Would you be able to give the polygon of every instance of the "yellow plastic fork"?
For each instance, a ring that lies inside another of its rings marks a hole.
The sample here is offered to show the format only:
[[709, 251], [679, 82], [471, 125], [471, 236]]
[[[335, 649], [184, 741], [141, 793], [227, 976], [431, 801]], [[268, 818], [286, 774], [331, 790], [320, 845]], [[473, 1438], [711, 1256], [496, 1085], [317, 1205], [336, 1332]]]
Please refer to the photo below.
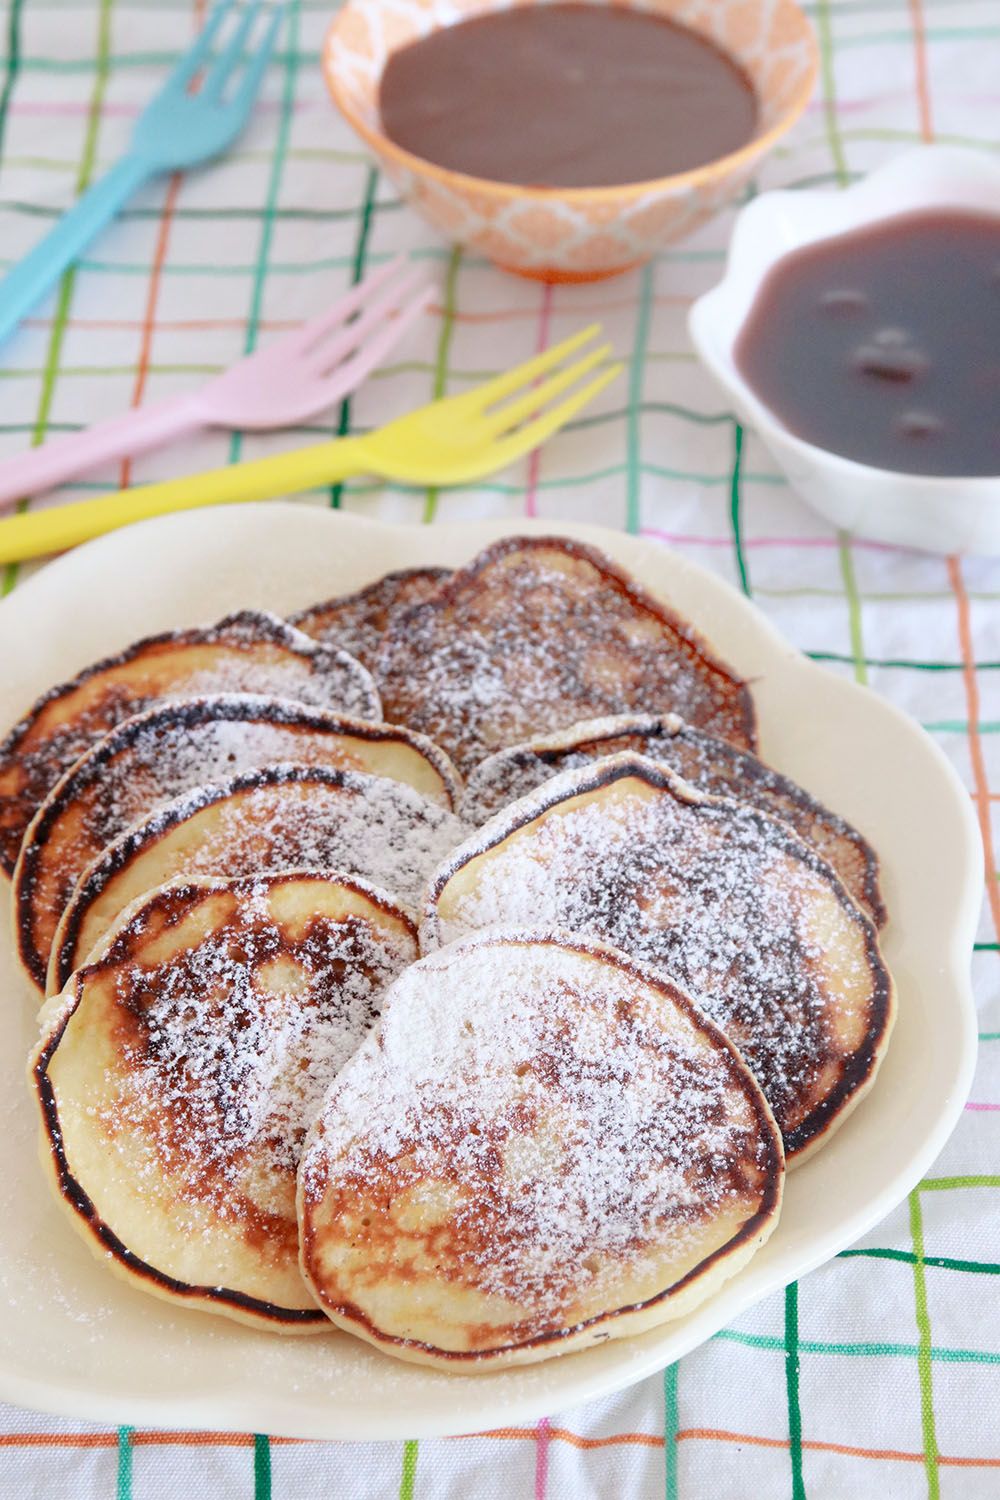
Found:
[[[595, 340], [601, 327], [594, 325], [549, 350], [469, 392], [436, 401], [367, 434], [330, 441], [299, 450], [0, 521], [0, 563], [15, 562], [62, 550], [124, 525], [174, 511], [271, 498], [332, 484], [351, 476], [370, 473], [399, 483], [436, 487], [471, 482], [498, 471], [544, 442], [592, 400], [623, 369], [620, 363], [606, 364], [611, 346], [598, 346], [569, 363], [567, 358]], [[588, 375], [592, 378], [554, 406], [553, 401]]]

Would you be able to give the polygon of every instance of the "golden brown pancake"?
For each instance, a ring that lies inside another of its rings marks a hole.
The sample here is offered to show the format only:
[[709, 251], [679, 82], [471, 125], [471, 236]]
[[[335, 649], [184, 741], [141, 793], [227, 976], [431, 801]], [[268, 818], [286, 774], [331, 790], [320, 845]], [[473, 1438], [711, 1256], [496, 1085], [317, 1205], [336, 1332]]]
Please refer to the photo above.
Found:
[[0, 866], [8, 875], [13, 872], [23, 834], [45, 796], [81, 755], [120, 722], [163, 700], [224, 692], [253, 692], [297, 701], [363, 718], [380, 719], [381, 708], [375, 685], [364, 667], [346, 653], [321, 646], [272, 614], [249, 610], [228, 616], [213, 626], [169, 632], [141, 640], [117, 655], [101, 661], [46, 693], [0, 744]]
[[880, 928], [887, 918], [879, 887], [877, 855], [859, 832], [790, 779], [752, 755], [671, 715], [622, 715], [582, 723], [560, 733], [498, 752], [476, 767], [467, 780], [461, 805], [462, 816], [471, 824], [478, 825], [557, 774], [626, 751], [637, 752], [670, 768], [699, 790], [710, 795], [736, 798], [784, 820], [834, 868], [855, 900]]
[[298, 1196], [303, 1272], [332, 1322], [400, 1358], [473, 1373], [537, 1360], [640, 1331], [687, 1312], [748, 1260], [775, 1227], [784, 1177], [780, 1138], [765, 1100], [736, 1050], [681, 991], [655, 972], [600, 944], [567, 935], [499, 931], [435, 952], [401, 974], [386, 994], [381, 1021], [334, 1083], [302, 1153]]
[[363, 879], [388, 892], [406, 910], [417, 912], [430, 875], [469, 830], [454, 814], [398, 781], [330, 767], [284, 764], [252, 770], [218, 786], [200, 787], [165, 805], [110, 845], [82, 876], [59, 922], [49, 966], [48, 993], [58, 993], [124, 908], [144, 893], [177, 878], [219, 877], [298, 868], [334, 871]]
[[747, 686], [714, 655], [698, 633], [595, 549], [563, 538], [512, 537], [494, 544], [441, 585], [432, 597], [392, 619], [374, 666], [386, 716], [429, 734], [449, 752], [463, 774], [492, 752], [594, 717], [634, 711], [673, 712], [743, 748], [755, 749], [755, 712]]
[[294, 1182], [301, 1145], [329, 1084], [373, 1024], [386, 986], [415, 955], [415, 935], [409, 919], [371, 886], [330, 877], [287, 874], [229, 881], [177, 882], [129, 907], [92, 960], [45, 1009], [42, 1038], [28, 1065], [41, 1116], [42, 1160], [57, 1196], [94, 1252], [120, 1277], [167, 1300], [281, 1331], [319, 1331], [326, 1326], [299, 1274]]
[[873, 1082], [894, 1018], [893, 986], [872, 924], [855, 904], [834, 872], [784, 824], [743, 803], [706, 797], [668, 770], [643, 757], [623, 753], [580, 770], [568, 770], [499, 814], [453, 855], [432, 882], [421, 939], [424, 951], [494, 924], [542, 923], [601, 938], [680, 983], [735, 1043], [754, 1072], [779, 1124], [789, 1161], [822, 1144]]
[[107, 846], [162, 805], [198, 786], [222, 784], [241, 772], [283, 762], [331, 766], [380, 774], [410, 783], [424, 794], [448, 804], [458, 785], [448, 759], [425, 739], [399, 727], [346, 718], [282, 700], [245, 695], [222, 695], [170, 702], [121, 724], [82, 758], [52, 791], [28, 829], [14, 876], [13, 905], [19, 957], [32, 983], [43, 989], [57, 924], [79, 878]]
[[371, 670], [381, 641], [391, 621], [405, 609], [432, 596], [451, 570], [438, 567], [404, 569], [390, 573], [359, 591], [312, 606], [290, 617], [290, 624], [326, 645], [347, 650]]

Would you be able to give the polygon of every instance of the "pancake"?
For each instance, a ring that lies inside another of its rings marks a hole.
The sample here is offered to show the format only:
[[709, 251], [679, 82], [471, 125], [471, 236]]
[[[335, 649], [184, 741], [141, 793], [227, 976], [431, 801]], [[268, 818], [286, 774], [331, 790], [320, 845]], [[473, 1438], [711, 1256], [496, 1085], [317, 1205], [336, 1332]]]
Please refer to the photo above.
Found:
[[144, 893], [179, 877], [229, 876], [290, 869], [331, 870], [373, 882], [411, 912], [418, 910], [430, 875], [469, 830], [451, 812], [397, 781], [329, 767], [286, 764], [249, 771], [219, 786], [200, 787], [162, 807], [109, 846], [81, 877], [58, 926], [49, 967], [48, 992], [58, 993], [124, 908]]
[[413, 924], [382, 893], [360, 883], [308, 874], [172, 884], [129, 907], [92, 960], [45, 1009], [42, 1038], [30, 1061], [30, 1078], [41, 1113], [42, 1162], [57, 1196], [96, 1255], [122, 1278], [167, 1300], [284, 1332], [322, 1331], [326, 1325], [299, 1273], [294, 1181], [301, 1145], [330, 1083], [375, 1021], [386, 985], [415, 955]]
[[438, 567], [404, 569], [390, 573], [359, 591], [312, 606], [290, 617], [290, 623], [301, 631], [327, 645], [348, 651], [371, 670], [381, 641], [391, 621], [405, 609], [432, 596], [451, 570]]
[[79, 878], [109, 844], [160, 806], [197, 787], [226, 782], [241, 772], [283, 762], [331, 766], [383, 775], [408, 782], [436, 800], [447, 804], [456, 794], [455, 774], [446, 757], [427, 741], [399, 727], [346, 718], [286, 701], [246, 695], [221, 695], [168, 703], [123, 723], [88, 752], [51, 792], [28, 829], [14, 876], [13, 905], [18, 955], [32, 983], [43, 989], [56, 926]]
[[699, 790], [711, 795], [736, 798], [784, 820], [835, 869], [851, 895], [880, 928], [887, 918], [879, 887], [877, 855], [858, 831], [791, 780], [752, 755], [687, 724], [675, 715], [624, 715], [581, 723], [560, 733], [498, 752], [476, 767], [467, 780], [461, 805], [462, 817], [476, 826], [562, 771], [585, 765], [621, 752], [634, 751], [667, 766]]
[[638, 1332], [687, 1312], [750, 1259], [777, 1223], [783, 1177], [780, 1137], [761, 1093], [737, 1052], [684, 994], [655, 972], [604, 946], [566, 935], [501, 931], [435, 952], [404, 972], [386, 994], [381, 1022], [334, 1083], [302, 1151], [298, 1199], [303, 1273], [332, 1322], [400, 1358], [470, 1373], [541, 1359]]
[[391, 620], [374, 668], [386, 717], [425, 732], [450, 753], [463, 775], [492, 752], [594, 717], [633, 711], [678, 713], [691, 723], [749, 749], [755, 748], [755, 710], [747, 687], [714, 654], [698, 633], [596, 550], [563, 538], [514, 537], [495, 543], [440, 586], [434, 595]]
[[42, 801], [74, 762], [118, 723], [166, 699], [227, 692], [250, 692], [290, 699], [364, 718], [381, 719], [381, 706], [371, 675], [349, 654], [322, 646], [270, 613], [248, 610], [229, 616], [209, 627], [169, 632], [141, 640], [115, 656], [104, 659], [46, 693], [0, 744], [0, 866], [8, 875], [14, 871], [23, 834]]
[[736, 1044], [755, 1074], [779, 1124], [789, 1163], [821, 1145], [872, 1085], [895, 1018], [893, 988], [872, 923], [855, 904], [834, 872], [784, 824], [743, 803], [707, 797], [650, 759], [624, 753], [580, 770], [568, 770], [499, 814], [451, 856], [432, 882], [421, 940], [424, 951], [493, 924], [544, 923], [604, 939], [679, 983]]

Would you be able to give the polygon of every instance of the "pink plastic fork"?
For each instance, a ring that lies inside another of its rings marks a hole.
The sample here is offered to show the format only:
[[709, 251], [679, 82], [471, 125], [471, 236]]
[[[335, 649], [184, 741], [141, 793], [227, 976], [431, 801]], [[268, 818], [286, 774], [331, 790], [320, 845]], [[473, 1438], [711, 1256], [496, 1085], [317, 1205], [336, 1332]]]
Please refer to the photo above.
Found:
[[321, 315], [247, 357], [199, 389], [176, 398], [134, 410], [0, 463], [0, 506], [34, 495], [111, 461], [142, 452], [209, 426], [257, 431], [304, 423], [352, 392], [390, 350], [429, 301], [431, 288], [419, 285], [422, 273], [403, 270], [398, 258], [365, 279]]

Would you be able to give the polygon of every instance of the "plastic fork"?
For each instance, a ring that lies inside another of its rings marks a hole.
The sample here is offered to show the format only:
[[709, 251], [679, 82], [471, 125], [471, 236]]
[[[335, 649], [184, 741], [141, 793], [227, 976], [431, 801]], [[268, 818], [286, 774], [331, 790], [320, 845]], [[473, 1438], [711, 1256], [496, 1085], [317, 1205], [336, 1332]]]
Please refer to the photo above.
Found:
[[[242, 14], [234, 32], [214, 61], [210, 61], [212, 45], [235, 0], [222, 0], [212, 11], [196, 42], [180, 60], [162, 89], [137, 121], [127, 154], [87, 191], [35, 248], [0, 281], [0, 340], [4, 339], [142, 184], [163, 173], [189, 168], [222, 154], [240, 134], [248, 118], [275, 45], [285, 6], [275, 10], [258, 47], [243, 62], [244, 50], [263, 7], [262, 0], [254, 0]], [[199, 92], [187, 92], [202, 68], [206, 68]]]
[[106, 462], [136, 454], [208, 426], [261, 431], [306, 421], [352, 392], [395, 344], [429, 300], [431, 287], [418, 288], [420, 272], [397, 275], [403, 264], [399, 258], [369, 276], [318, 317], [245, 358], [201, 388], [171, 400], [136, 409], [0, 463], [0, 505], [37, 494]]
[[360, 474], [372, 474], [404, 484], [444, 486], [470, 482], [500, 470], [544, 442], [595, 397], [623, 368], [620, 363], [607, 364], [610, 347], [602, 344], [569, 363], [567, 358], [592, 342], [600, 331], [596, 324], [533, 359], [468, 392], [432, 403], [367, 434], [334, 440], [283, 454], [0, 521], [0, 563], [18, 561], [66, 548], [126, 524], [170, 512], [228, 503], [266, 499], [329, 484]]

